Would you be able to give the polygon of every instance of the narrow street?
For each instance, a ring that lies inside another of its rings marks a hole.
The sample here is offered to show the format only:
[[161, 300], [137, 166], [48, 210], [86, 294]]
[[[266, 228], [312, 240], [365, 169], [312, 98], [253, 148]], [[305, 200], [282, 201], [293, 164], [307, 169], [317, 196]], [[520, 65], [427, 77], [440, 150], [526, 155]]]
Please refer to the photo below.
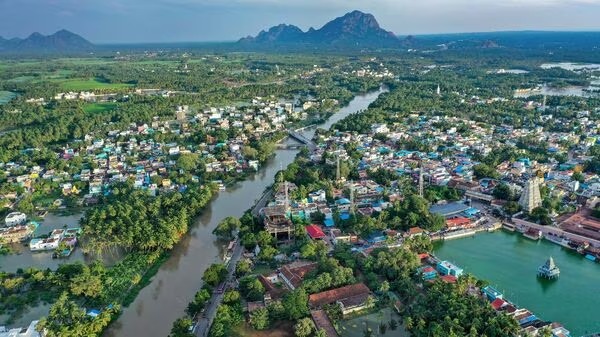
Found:
[[[217, 309], [223, 298], [224, 293], [219, 293], [213, 292], [211, 299], [209, 301], [205, 307], [204, 313], [200, 314], [195, 318], [196, 323], [194, 330], [195, 335], [199, 337], [204, 337], [208, 335], [209, 329], [214, 319], [217, 312]], [[225, 290], [233, 286], [234, 280], [234, 274], [237, 263], [240, 259], [243, 251], [243, 247], [238, 240], [234, 249], [234, 252], [227, 267], [228, 273], [225, 282], [226, 283]]]

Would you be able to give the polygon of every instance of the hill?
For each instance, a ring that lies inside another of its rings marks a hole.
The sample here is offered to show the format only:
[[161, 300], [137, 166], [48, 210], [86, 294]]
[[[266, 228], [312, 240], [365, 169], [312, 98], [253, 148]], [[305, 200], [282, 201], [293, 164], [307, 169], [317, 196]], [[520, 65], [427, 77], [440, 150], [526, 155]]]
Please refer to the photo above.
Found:
[[91, 51], [95, 49], [95, 45], [78, 35], [66, 30], [61, 30], [53, 34], [46, 36], [36, 32], [24, 39], [15, 38], [8, 40], [4, 38], [0, 37], [0, 53], [14, 53], [35, 54], [39, 53], [50, 54], [65, 54], [87, 52]]
[[239, 40], [238, 43], [248, 46], [282, 46], [294, 44], [307, 47], [316, 46], [374, 48], [397, 48], [401, 46], [401, 40], [392, 33], [381, 28], [373, 15], [359, 11], [352, 11], [327, 23], [319, 29], [310, 28], [306, 33], [296, 26], [283, 24], [273, 27], [266, 31], [262, 31], [255, 37], [247, 37]]

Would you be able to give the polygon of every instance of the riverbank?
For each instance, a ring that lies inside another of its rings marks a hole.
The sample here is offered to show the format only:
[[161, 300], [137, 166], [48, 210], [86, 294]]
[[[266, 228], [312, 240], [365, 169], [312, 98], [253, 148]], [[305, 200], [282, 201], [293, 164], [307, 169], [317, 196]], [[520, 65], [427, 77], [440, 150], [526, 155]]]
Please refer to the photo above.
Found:
[[[509, 233], [502, 230], [492, 233], [479, 233], [473, 237], [435, 243], [434, 252], [439, 258], [453, 262], [479, 278], [488, 280], [493, 287], [497, 289], [518, 306], [526, 307], [544, 320], [559, 321], [576, 336], [600, 331], [600, 322], [597, 318], [596, 311], [600, 298], [595, 280], [600, 279], [600, 269], [576, 253], [547, 241], [533, 241], [524, 237], [519, 233]], [[561, 275], [559, 279], [552, 281], [541, 279], [536, 276], [536, 269], [551, 255], [561, 270]]]
[[[204, 271], [210, 264], [222, 262], [223, 248], [211, 231], [227, 216], [241, 217], [244, 211], [252, 207], [267, 187], [273, 183], [276, 173], [293, 162], [298, 151], [284, 150], [275, 150], [275, 156], [267, 161], [258, 172], [242, 182], [236, 184], [219, 193], [207, 206], [191, 228], [189, 233], [173, 249], [169, 258], [161, 266], [149, 285], [142, 289], [136, 298], [122, 313], [115, 323], [110, 326], [104, 335], [108, 337], [127, 336], [152, 336], [163, 337], [168, 335], [173, 321], [184, 315], [187, 304], [201, 286], [201, 278]], [[329, 128], [336, 122], [350, 114], [367, 108], [386, 88], [363, 95], [356, 96], [349, 105], [340, 109], [324, 124], [305, 129], [302, 133], [307, 138], [312, 138], [317, 127]]]

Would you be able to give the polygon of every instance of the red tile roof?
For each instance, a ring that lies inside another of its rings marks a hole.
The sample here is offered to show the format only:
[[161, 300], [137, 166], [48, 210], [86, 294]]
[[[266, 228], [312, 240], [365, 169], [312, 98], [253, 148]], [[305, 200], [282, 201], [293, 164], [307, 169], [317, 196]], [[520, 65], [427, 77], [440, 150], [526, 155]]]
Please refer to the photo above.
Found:
[[330, 304], [335, 302], [341, 300], [357, 296], [363, 294], [370, 294], [369, 288], [363, 283], [358, 283], [356, 284], [350, 285], [326, 291], [310, 295], [309, 298], [309, 304], [313, 307], [319, 307], [326, 304]]
[[457, 278], [455, 276], [451, 275], [444, 275], [440, 277], [444, 282], [449, 283], [455, 283], [457, 282]]
[[450, 228], [452, 227], [456, 227], [470, 224], [471, 220], [467, 218], [463, 217], [457, 217], [459, 218], [454, 218], [446, 220], [446, 226]]
[[506, 304], [506, 303], [507, 302], [500, 298], [496, 298], [492, 303], [491, 301], [491, 305], [495, 310], [499, 310], [500, 308]]
[[289, 281], [295, 289], [301, 285], [305, 275], [314, 270], [317, 269], [318, 265], [316, 262], [305, 263], [295, 262], [294, 263], [280, 267], [279, 271], [283, 277]]
[[309, 236], [313, 239], [321, 239], [325, 237], [325, 235], [321, 228], [319, 226], [315, 225], [309, 225], [305, 227]]

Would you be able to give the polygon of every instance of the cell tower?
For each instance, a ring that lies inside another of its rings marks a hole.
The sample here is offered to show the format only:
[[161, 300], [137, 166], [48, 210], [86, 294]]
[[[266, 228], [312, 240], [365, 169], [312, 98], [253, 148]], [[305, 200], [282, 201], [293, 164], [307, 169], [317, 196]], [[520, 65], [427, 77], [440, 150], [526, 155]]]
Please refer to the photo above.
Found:
[[438, 96], [441, 96], [441, 89], [439, 84], [438, 84], [436, 92]]

